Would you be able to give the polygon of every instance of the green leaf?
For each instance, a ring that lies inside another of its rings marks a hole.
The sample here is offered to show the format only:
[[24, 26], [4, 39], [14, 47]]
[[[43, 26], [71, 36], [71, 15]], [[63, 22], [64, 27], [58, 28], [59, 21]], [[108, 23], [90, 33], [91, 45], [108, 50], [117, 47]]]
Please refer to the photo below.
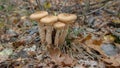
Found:
[[0, 5], [0, 10], [3, 10], [4, 8], [4, 6], [2, 5]]

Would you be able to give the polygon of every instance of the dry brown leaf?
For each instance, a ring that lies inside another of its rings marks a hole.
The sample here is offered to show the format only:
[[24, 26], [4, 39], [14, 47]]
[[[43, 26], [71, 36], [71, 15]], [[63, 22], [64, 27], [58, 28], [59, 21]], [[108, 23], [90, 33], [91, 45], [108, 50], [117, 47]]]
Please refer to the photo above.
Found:
[[36, 54], [36, 52], [34, 51], [28, 51], [28, 55], [33, 56], [37, 55]]
[[101, 39], [99, 40], [94, 40], [91, 42], [95, 45], [99, 45], [99, 47], [102, 43], [102, 40]]
[[[103, 57], [107, 57], [107, 55], [101, 50], [100, 45], [101, 43], [102, 45], [102, 40], [100, 38], [98, 42], [98, 40], [97, 38], [93, 40], [94, 39], [92, 39], [85, 41], [86, 46], [89, 48], [91, 49], [88, 49], [86, 50], [91, 53], [91, 51], [89, 50], [92, 49], [99, 52]], [[100, 42], [99, 43], [99, 41], [100, 41]]]
[[63, 55], [65, 58], [63, 64], [63, 66], [73, 66], [76, 62], [77, 61], [73, 61], [75, 60], [68, 55], [69, 54], [65, 54]]
[[76, 63], [73, 58], [69, 57], [69, 55], [67, 54], [62, 54], [60, 50], [57, 48], [48, 48], [52, 61], [53, 61], [59, 65], [66, 66], [72, 66]]
[[104, 61], [113, 66], [120, 66], [120, 58], [116, 58], [112, 56], [110, 58], [102, 59]]
[[21, 41], [19, 41], [13, 42], [13, 47], [17, 48], [21, 46], [25, 45], [25, 41], [23, 40]]
[[56, 57], [54, 56], [59, 57], [61, 53], [62, 52], [58, 49], [60, 48], [56, 48], [48, 47], [47, 48], [51, 57]]
[[50, 56], [52, 59], [52, 61], [56, 62], [56, 63], [61, 65], [61, 63], [64, 59], [64, 57], [60, 57], [61, 53], [59, 49], [57, 48], [48, 47], [47, 49], [48, 49]]
[[52, 58], [53, 61], [59, 65], [63, 65], [62, 64], [65, 59], [65, 57], [63, 55], [62, 57], [58, 57]]
[[17, 24], [19, 20], [18, 19], [17, 17], [11, 17], [10, 20], [11, 23]]
[[92, 37], [92, 35], [91, 34], [87, 35], [83, 40], [81, 40], [82, 43], [87, 41], [91, 39]]

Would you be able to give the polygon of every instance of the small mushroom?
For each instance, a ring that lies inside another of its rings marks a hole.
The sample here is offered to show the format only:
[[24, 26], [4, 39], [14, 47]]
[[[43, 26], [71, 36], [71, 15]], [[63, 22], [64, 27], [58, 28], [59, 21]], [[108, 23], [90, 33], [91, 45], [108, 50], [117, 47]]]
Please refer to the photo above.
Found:
[[62, 31], [63, 29], [64, 31], [65, 25], [65, 24], [61, 22], [58, 22], [54, 24], [54, 28], [56, 29], [56, 33], [54, 43], [54, 45], [58, 46], [59, 44], [59, 38]]
[[63, 32], [60, 37], [60, 45], [62, 45], [63, 44], [68, 33], [68, 31], [70, 24], [72, 24], [77, 18], [78, 17], [74, 14], [73, 14], [62, 13], [58, 15], [58, 20], [64, 22], [66, 25], [66, 27], [63, 31]]
[[39, 22], [39, 34], [40, 32], [41, 43], [44, 43], [45, 39], [45, 33], [44, 24], [42, 24], [39, 20], [44, 17], [48, 15], [48, 12], [44, 11], [40, 11], [36, 12], [30, 15], [30, 19], [34, 20], [38, 22]]
[[53, 25], [58, 19], [57, 16], [49, 15], [45, 17], [40, 20], [40, 23], [41, 21], [44, 25], [45, 23], [46, 29], [46, 41], [48, 45], [51, 44], [52, 44], [52, 37]]

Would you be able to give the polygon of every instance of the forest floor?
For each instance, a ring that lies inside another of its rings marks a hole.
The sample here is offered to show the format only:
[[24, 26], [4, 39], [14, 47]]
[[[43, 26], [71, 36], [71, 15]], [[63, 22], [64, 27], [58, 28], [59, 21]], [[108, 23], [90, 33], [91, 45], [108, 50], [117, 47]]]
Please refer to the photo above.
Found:
[[[65, 2], [67, 6], [64, 5], [64, 2], [61, 4], [65, 6], [60, 7], [61, 5], [56, 5], [59, 6], [59, 7], [55, 7], [57, 6], [51, 4], [51, 2], [44, 2], [44, 4], [40, 4], [45, 8], [43, 9], [49, 11], [49, 13], [53, 14], [57, 14], [57, 12], [59, 12], [58, 14], [62, 12], [67, 13], [73, 13], [77, 15], [78, 17], [77, 21], [72, 25], [66, 38], [65, 42], [63, 46], [55, 47], [55, 48], [51, 46], [42, 46], [40, 41], [41, 41], [38, 28], [39, 28], [38, 23], [29, 19], [30, 14], [31, 14], [36, 11], [40, 10], [40, 8], [39, 3], [35, 2], [39, 0], [9, 0], [11, 1], [5, 0], [0, 0], [0, 68], [120, 68], [120, 1], [118, 0], [90, 0], [92, 1], [88, 2], [85, 0], [77, 0], [77, 4], [73, 2], [72, 1], [76, 1], [75, 0], [71, 0], [71, 5], [70, 3], [65, 0]], [[49, 1], [55, 2], [56, 1], [52, 0]], [[45, 0], [40, 0], [43, 1]]]

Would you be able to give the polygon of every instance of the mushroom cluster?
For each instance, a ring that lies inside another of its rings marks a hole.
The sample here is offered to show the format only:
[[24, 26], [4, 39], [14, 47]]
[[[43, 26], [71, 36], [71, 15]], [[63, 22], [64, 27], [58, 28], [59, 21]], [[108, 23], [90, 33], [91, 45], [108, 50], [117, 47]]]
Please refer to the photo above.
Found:
[[38, 11], [40, 12], [36, 12], [30, 15], [30, 19], [37, 21], [39, 26], [39, 31], [41, 40], [41, 44], [44, 45], [44, 44], [51, 45], [60, 46], [58, 45], [63, 45], [63, 44], [65, 41], [65, 39], [68, 33], [68, 30], [72, 23], [73, 24], [77, 18], [78, 17], [74, 14], [72, 14], [62, 13], [57, 15], [59, 16], [49, 15], [47, 11]]

